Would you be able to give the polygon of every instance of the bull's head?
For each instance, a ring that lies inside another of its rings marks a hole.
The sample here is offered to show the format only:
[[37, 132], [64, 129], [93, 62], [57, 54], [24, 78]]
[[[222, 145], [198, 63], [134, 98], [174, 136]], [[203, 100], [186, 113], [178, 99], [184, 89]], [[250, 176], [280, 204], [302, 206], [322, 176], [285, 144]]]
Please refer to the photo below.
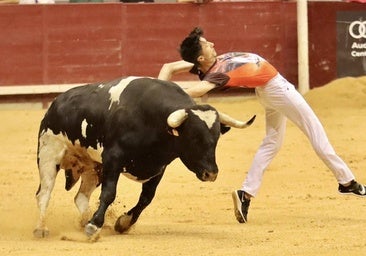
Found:
[[225, 133], [230, 127], [241, 128], [247, 127], [254, 121], [255, 116], [247, 122], [243, 122], [236, 120], [226, 114], [218, 113], [211, 105], [198, 105], [189, 109], [179, 109], [170, 114], [167, 120], [168, 125], [173, 129], [173, 133], [176, 137], [177, 142], [176, 144], [179, 156], [181, 160], [187, 168], [196, 174], [197, 178], [203, 181], [213, 181], [217, 178], [218, 170], [215, 157], [215, 153], [218, 140], [220, 133]]

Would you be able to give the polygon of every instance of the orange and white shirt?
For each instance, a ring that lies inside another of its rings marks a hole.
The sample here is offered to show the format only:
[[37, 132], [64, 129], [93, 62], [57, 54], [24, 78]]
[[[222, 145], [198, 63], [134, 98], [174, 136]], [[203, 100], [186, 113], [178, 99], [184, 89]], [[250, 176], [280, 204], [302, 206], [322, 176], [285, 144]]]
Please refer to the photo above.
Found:
[[235, 52], [219, 55], [214, 65], [205, 73], [200, 73], [199, 76], [201, 80], [207, 81], [215, 84], [219, 87], [238, 87], [253, 88], [266, 85], [265, 84], [270, 80], [276, 76], [278, 72], [272, 65], [263, 58], [258, 55], [251, 53]]

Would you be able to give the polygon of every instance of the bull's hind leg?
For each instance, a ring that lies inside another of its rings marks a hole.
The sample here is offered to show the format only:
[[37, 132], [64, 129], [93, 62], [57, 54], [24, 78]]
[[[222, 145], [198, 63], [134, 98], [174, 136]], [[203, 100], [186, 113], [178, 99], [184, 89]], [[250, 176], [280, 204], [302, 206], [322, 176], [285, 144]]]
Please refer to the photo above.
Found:
[[40, 238], [48, 236], [49, 231], [46, 225], [46, 210], [48, 206], [51, 195], [55, 182], [56, 177], [59, 167], [54, 164], [50, 164], [47, 168], [46, 174], [40, 167], [40, 184], [37, 193], [36, 192], [37, 203], [40, 213], [39, 219], [35, 229], [33, 232], [34, 236]]
[[155, 195], [156, 189], [161, 180], [164, 173], [165, 168], [164, 166], [162, 173], [146, 182], [142, 186], [142, 191], [138, 202], [135, 207], [130, 210], [119, 217], [116, 222], [114, 228], [116, 232], [122, 233], [127, 231], [138, 219], [143, 210], [150, 204]]
[[81, 216], [80, 223], [83, 228], [87, 224], [89, 219], [90, 219], [91, 215], [89, 207], [89, 203], [90, 197], [93, 191], [100, 185], [101, 181], [101, 177], [102, 169], [100, 164], [96, 163], [94, 169], [86, 170], [82, 173], [81, 178], [81, 184], [79, 190], [74, 199], [74, 201], [79, 211]]
[[46, 223], [46, 211], [48, 206], [52, 191], [54, 187], [57, 174], [59, 170], [61, 160], [65, 152], [65, 148], [63, 144], [53, 136], [45, 133], [40, 136], [39, 140], [38, 157], [38, 165], [40, 180], [40, 184], [37, 193], [36, 192], [37, 203], [40, 213], [39, 219], [35, 229], [33, 232], [34, 236], [39, 238], [48, 236], [49, 232]]

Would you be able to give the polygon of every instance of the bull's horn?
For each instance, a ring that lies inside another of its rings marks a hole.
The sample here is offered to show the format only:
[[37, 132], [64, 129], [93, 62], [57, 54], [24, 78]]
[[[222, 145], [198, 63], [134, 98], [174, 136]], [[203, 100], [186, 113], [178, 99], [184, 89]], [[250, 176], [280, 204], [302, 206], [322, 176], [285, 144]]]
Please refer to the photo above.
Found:
[[180, 109], [171, 113], [167, 119], [167, 122], [170, 127], [175, 128], [179, 127], [185, 120], [188, 116], [187, 111], [186, 113], [185, 109]]
[[221, 123], [226, 125], [229, 126], [236, 128], [245, 128], [251, 125], [254, 121], [256, 117], [256, 115], [255, 115], [248, 121], [247, 122], [239, 121], [233, 118], [226, 114], [219, 112], [219, 119]]

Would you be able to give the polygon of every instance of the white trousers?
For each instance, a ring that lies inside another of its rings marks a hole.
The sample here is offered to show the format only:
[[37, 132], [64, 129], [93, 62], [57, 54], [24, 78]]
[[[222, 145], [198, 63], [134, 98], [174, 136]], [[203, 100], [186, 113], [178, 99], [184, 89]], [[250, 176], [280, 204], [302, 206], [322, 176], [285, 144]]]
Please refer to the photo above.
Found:
[[333, 173], [339, 183], [344, 184], [356, 178], [342, 159], [337, 155], [329, 141], [322, 125], [316, 115], [296, 88], [279, 74], [268, 82], [265, 86], [256, 88], [256, 94], [260, 102], [265, 107], [266, 131], [266, 135], [255, 155], [251, 166], [241, 189], [253, 196], [256, 196], [262, 181], [264, 171], [278, 152], [282, 145], [286, 127], [286, 122], [287, 118], [293, 122], [307, 137], [316, 153], [319, 157]]

